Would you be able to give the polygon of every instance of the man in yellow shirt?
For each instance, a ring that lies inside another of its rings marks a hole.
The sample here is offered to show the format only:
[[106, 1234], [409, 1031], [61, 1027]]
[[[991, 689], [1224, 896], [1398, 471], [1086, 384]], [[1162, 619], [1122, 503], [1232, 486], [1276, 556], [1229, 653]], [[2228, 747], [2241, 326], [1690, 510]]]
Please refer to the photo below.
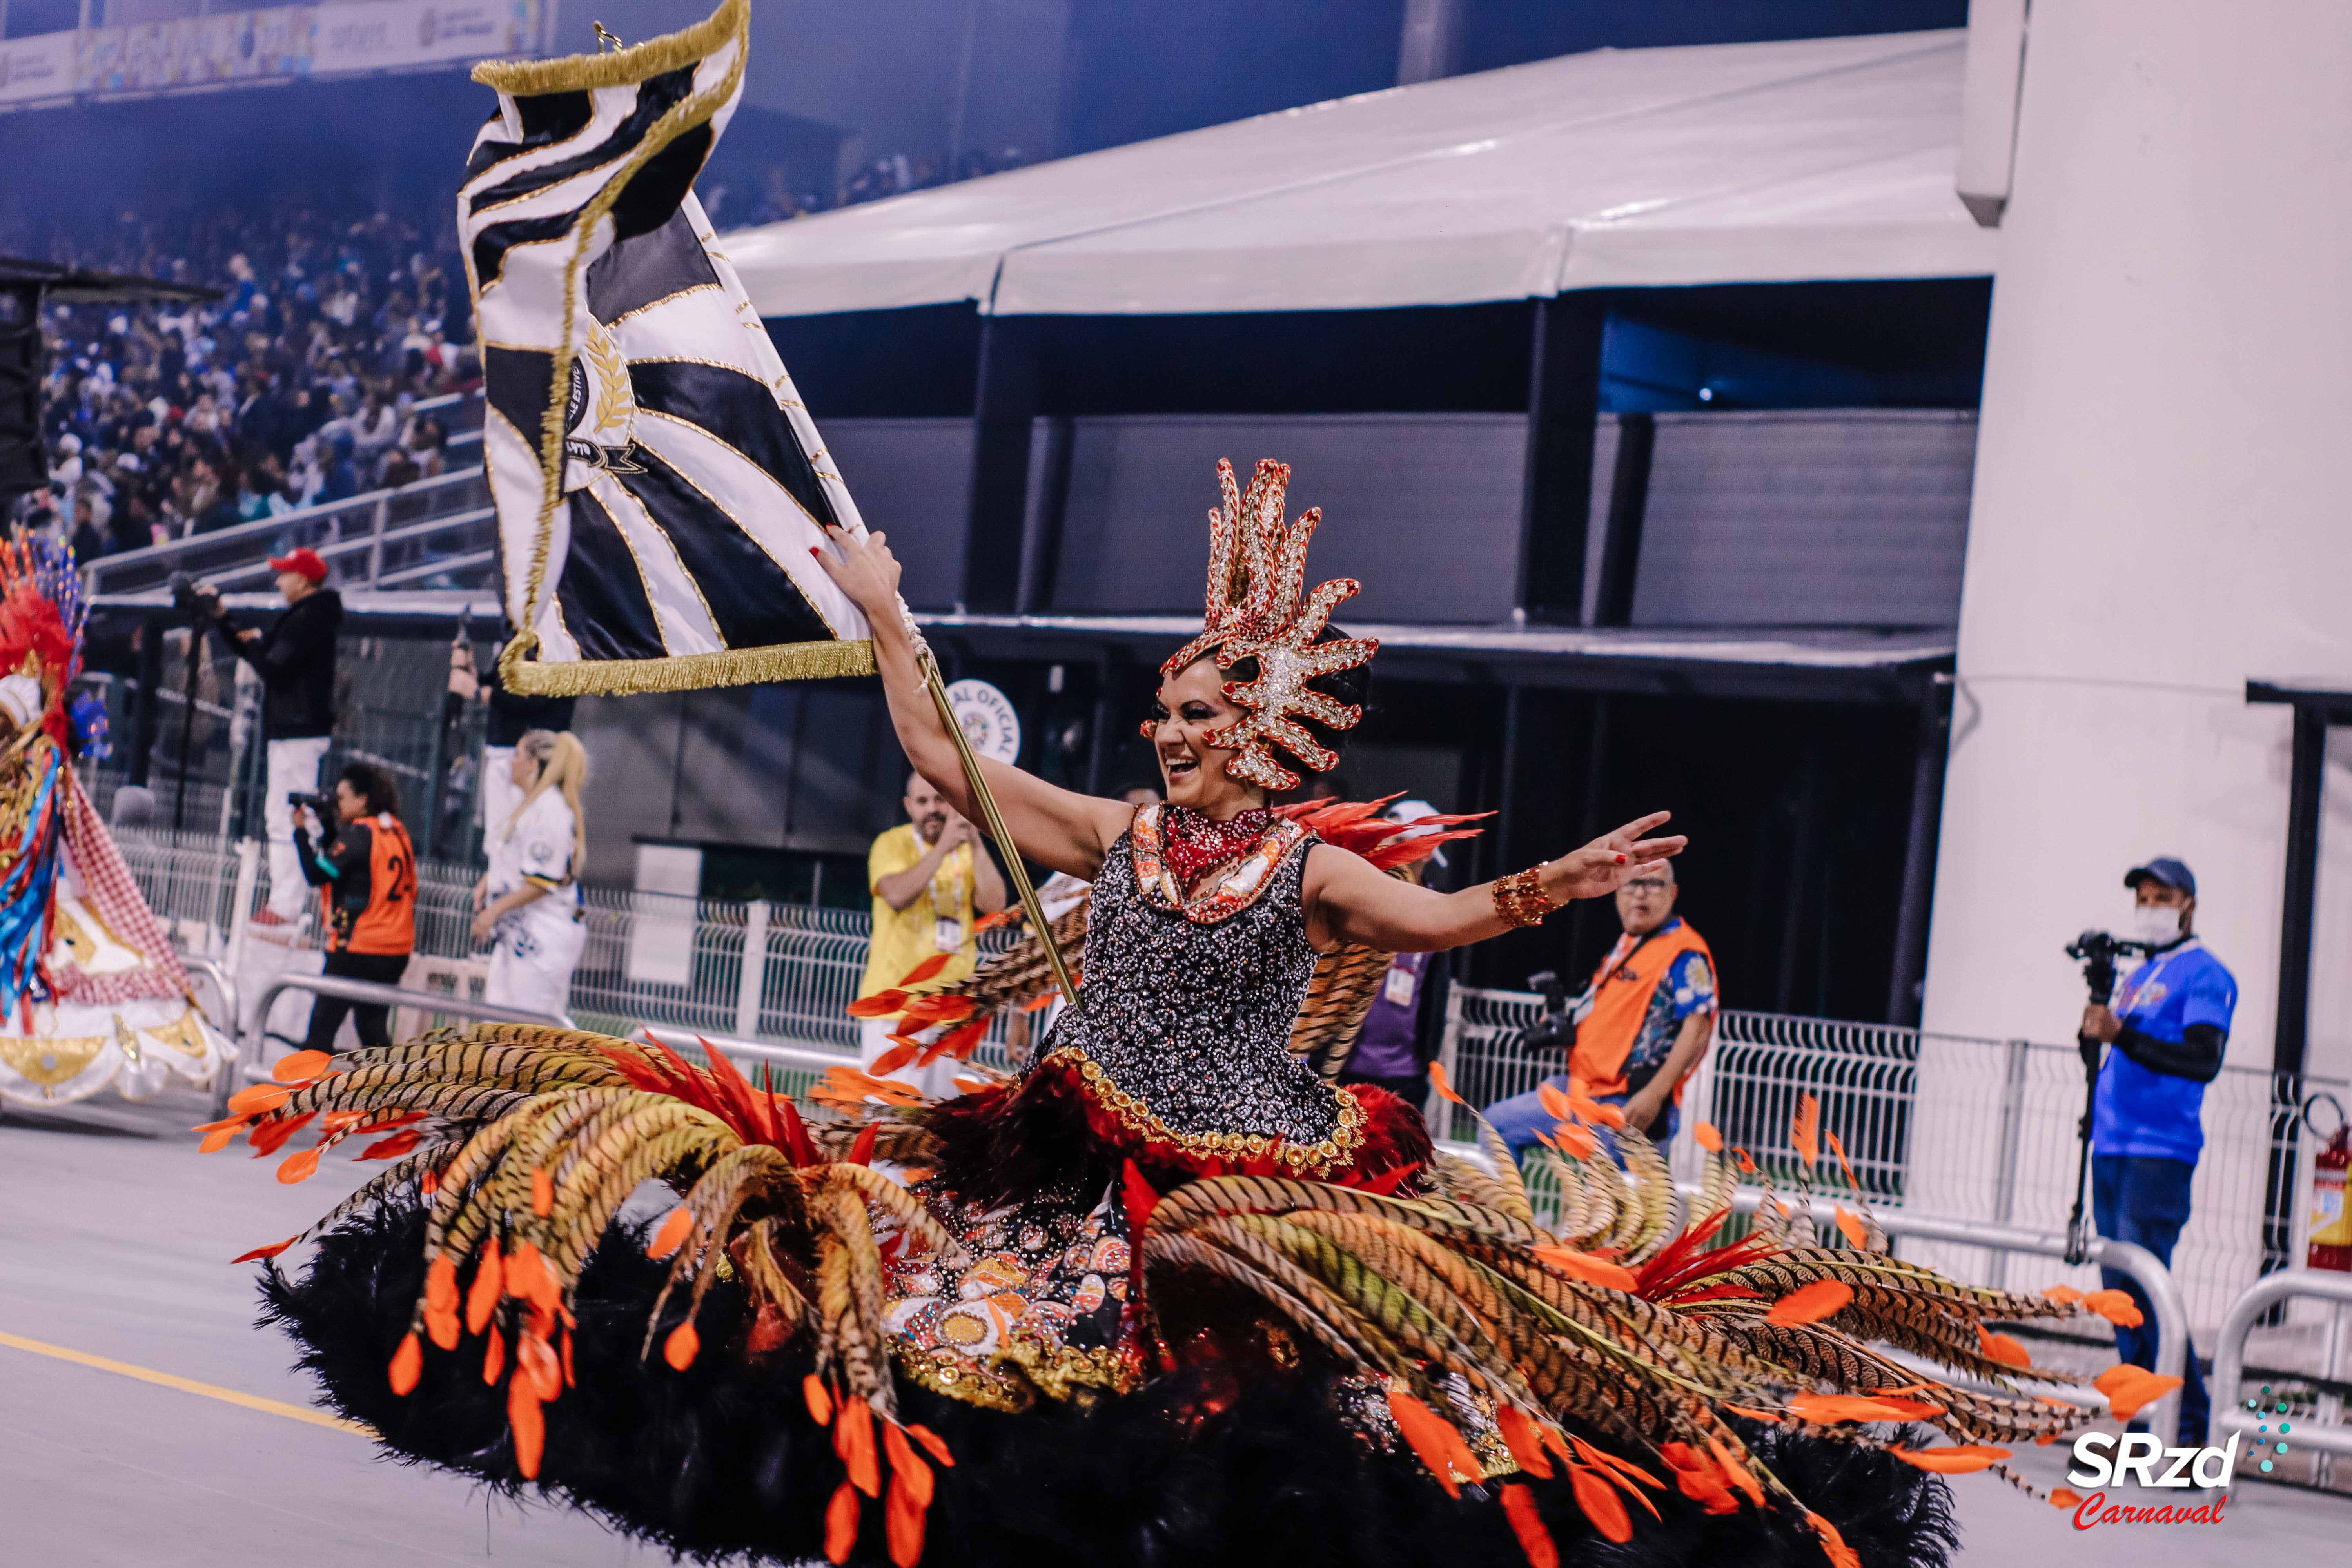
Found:
[[[1006, 905], [1005, 883], [971, 824], [955, 812], [927, 780], [910, 774], [903, 805], [910, 821], [879, 835], [869, 851], [869, 887], [873, 896], [871, 948], [858, 996], [902, 986], [907, 975], [924, 961], [942, 952], [951, 956], [940, 971], [914, 990], [936, 990], [962, 979], [977, 966], [975, 913], [993, 913]], [[935, 1099], [952, 1095], [956, 1062], [943, 1058], [926, 1069], [908, 1064], [886, 1076], [908, 1083]], [[861, 1058], [868, 1071], [888, 1048], [893, 1019], [867, 1019], [862, 1023]]]

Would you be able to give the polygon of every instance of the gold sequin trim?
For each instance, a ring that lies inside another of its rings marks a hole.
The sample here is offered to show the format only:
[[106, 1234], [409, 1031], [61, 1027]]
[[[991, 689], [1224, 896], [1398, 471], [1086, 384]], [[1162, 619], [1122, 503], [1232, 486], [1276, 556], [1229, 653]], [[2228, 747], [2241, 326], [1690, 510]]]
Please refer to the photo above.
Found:
[[1345, 1086], [1335, 1089], [1339, 1123], [1330, 1138], [1307, 1145], [1272, 1136], [1240, 1133], [1187, 1133], [1167, 1127], [1145, 1103], [1118, 1086], [1101, 1066], [1076, 1046], [1066, 1046], [1054, 1053], [1054, 1060], [1074, 1060], [1090, 1095], [1128, 1130], [1149, 1141], [1172, 1144], [1186, 1154], [1203, 1159], [1276, 1159], [1296, 1174], [1320, 1177], [1350, 1165], [1363, 1141], [1367, 1115], [1354, 1095]]
[[896, 1353], [901, 1375], [930, 1391], [977, 1406], [1018, 1414], [1032, 1408], [1038, 1395], [1066, 1403], [1097, 1390], [1120, 1395], [1131, 1392], [1142, 1379], [1138, 1357], [1114, 1347], [1078, 1349], [1048, 1343], [1015, 1331], [1001, 1350], [982, 1361], [949, 1349], [898, 1345]]

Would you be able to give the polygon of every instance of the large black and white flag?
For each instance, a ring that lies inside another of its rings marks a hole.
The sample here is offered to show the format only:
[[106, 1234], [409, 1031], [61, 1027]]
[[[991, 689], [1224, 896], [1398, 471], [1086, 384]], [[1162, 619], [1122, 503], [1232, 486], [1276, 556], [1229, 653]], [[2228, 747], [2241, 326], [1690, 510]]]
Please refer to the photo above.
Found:
[[459, 198], [459, 224], [477, 311], [488, 402], [484, 447], [498, 518], [505, 609], [514, 630], [500, 671], [509, 690], [536, 694], [621, 693], [867, 672], [873, 666], [865, 621], [811, 557], [822, 523], [863, 528], [772, 344], [690, 190], [740, 95], [747, 40], [747, 0], [727, 0], [702, 24], [618, 52], [538, 62], [485, 62], [474, 75], [499, 93], [499, 111], [478, 134]]

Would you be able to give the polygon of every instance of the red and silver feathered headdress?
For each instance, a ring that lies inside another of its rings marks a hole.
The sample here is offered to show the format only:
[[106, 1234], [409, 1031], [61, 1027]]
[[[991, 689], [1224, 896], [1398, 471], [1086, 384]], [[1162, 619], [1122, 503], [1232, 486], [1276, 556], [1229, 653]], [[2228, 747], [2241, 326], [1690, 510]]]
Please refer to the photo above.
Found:
[[1258, 661], [1256, 679], [1225, 684], [1225, 695], [1247, 710], [1247, 717], [1206, 737], [1210, 744], [1237, 749], [1226, 770], [1235, 779], [1271, 790], [1293, 789], [1301, 780], [1277, 760], [1271, 747], [1278, 745], [1314, 772], [1329, 771], [1338, 762], [1297, 720], [1305, 715], [1336, 731], [1352, 728], [1363, 710], [1308, 688], [1310, 679], [1368, 664], [1379, 647], [1376, 640], [1341, 637], [1317, 644], [1335, 608], [1360, 590], [1354, 578], [1332, 579], [1303, 594], [1307, 548], [1321, 516], [1312, 508], [1286, 526], [1283, 517], [1289, 467], [1270, 459], [1260, 460], [1246, 494], [1240, 493], [1230, 460], [1217, 465], [1224, 506], [1209, 513], [1212, 535], [1203, 631], [1162, 664], [1162, 676], [1171, 676], [1210, 652], [1221, 671], [1249, 657]]

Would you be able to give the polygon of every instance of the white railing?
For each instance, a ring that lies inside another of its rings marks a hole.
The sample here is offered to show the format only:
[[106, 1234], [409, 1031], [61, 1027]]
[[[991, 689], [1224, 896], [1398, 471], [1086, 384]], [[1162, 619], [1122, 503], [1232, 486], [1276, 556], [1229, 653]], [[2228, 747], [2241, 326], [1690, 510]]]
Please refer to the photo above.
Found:
[[[268, 585], [268, 558], [306, 544], [342, 565], [344, 581], [374, 581], [384, 549], [460, 523], [480, 525], [490, 514], [486, 470], [478, 464], [441, 475], [82, 563], [87, 596], [152, 591], [164, 586], [173, 572], [185, 572], [229, 590]], [[424, 400], [417, 409], [479, 418], [481, 395], [467, 394]], [[482, 437], [478, 428], [452, 431], [446, 449], [452, 457], [470, 455]]]

